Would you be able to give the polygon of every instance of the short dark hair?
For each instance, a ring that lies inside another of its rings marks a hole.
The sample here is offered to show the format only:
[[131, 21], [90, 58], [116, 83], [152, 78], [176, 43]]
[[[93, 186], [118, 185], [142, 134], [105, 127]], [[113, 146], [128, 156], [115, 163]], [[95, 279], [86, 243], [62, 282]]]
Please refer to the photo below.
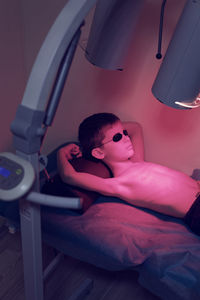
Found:
[[101, 144], [105, 136], [102, 130], [105, 126], [111, 125], [121, 120], [115, 115], [111, 113], [97, 113], [90, 116], [83, 120], [79, 127], [79, 132], [78, 136], [82, 152], [83, 157], [87, 159], [94, 160], [96, 160], [91, 154], [92, 149], [96, 147]]

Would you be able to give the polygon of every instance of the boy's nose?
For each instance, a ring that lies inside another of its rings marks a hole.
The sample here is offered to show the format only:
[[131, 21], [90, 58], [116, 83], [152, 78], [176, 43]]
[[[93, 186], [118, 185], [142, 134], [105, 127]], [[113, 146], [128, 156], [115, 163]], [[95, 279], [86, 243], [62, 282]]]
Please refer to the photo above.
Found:
[[127, 135], [123, 135], [124, 142], [125, 140], [126, 142], [130, 140], [130, 137]]

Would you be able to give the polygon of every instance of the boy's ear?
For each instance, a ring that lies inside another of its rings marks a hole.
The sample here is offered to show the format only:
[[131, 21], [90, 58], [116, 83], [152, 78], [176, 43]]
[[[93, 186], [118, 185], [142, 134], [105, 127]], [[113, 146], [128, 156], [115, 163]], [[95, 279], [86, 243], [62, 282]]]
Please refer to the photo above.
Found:
[[96, 147], [98, 148], [93, 148], [91, 152], [92, 156], [98, 159], [103, 159], [104, 157], [104, 152], [100, 149], [102, 148]]

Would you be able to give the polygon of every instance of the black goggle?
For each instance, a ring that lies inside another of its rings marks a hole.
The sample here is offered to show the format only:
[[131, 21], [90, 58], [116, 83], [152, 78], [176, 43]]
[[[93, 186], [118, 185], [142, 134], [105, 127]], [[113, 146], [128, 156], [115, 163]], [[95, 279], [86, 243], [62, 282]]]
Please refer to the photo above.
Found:
[[116, 143], [117, 142], [118, 142], [122, 139], [123, 135], [126, 136], [128, 136], [128, 131], [127, 130], [123, 130], [123, 134], [119, 133], [116, 133], [111, 140], [108, 141], [100, 145], [99, 147], [104, 145], [112, 141]]

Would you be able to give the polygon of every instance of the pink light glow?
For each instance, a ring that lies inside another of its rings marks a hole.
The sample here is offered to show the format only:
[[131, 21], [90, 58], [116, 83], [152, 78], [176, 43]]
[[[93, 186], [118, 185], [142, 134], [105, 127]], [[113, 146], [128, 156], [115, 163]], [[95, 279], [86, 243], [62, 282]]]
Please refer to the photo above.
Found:
[[198, 116], [199, 113], [198, 110], [184, 111], [180, 111], [175, 109], [169, 108], [165, 106], [159, 111], [156, 118], [154, 118], [154, 126], [156, 126], [158, 130], [163, 132], [165, 134], [172, 136], [176, 136], [176, 137], [181, 139], [181, 138], [185, 139], [187, 135], [189, 135], [194, 131], [196, 130], [196, 120], [195, 116]]

